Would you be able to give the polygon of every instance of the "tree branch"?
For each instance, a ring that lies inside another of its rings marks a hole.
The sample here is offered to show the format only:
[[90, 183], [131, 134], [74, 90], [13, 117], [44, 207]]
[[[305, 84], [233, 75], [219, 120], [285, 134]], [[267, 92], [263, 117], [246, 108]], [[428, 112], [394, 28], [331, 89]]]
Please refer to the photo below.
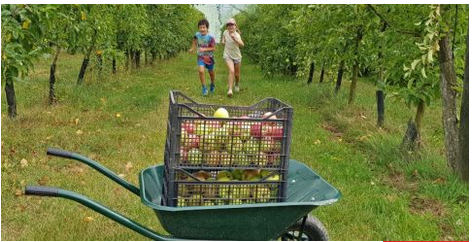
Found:
[[390, 27], [395, 31], [402, 34], [409, 35], [420, 38], [423, 37], [422, 35], [416, 32], [409, 31], [405, 30], [402, 30], [398, 29], [394, 26], [383, 16], [370, 4], [367, 4], [368, 8], [377, 16], [389, 27]]

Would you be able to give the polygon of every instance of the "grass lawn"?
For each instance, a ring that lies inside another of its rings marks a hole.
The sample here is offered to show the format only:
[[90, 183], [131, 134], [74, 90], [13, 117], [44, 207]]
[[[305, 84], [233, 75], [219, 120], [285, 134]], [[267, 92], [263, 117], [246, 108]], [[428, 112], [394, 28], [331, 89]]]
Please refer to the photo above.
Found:
[[468, 186], [460, 183], [451, 173], [444, 158], [443, 137], [440, 100], [434, 101], [426, 111], [422, 129], [423, 148], [419, 154], [402, 154], [398, 149], [409, 118], [416, 110], [407, 108], [403, 103], [390, 98], [386, 99], [386, 124], [384, 130], [376, 127], [375, 87], [369, 79], [363, 77], [357, 88], [357, 98], [353, 106], [346, 105], [350, 82], [344, 80], [339, 96], [332, 96], [334, 83], [317, 83], [307, 86], [306, 80], [282, 76], [264, 77], [258, 66], [244, 58], [242, 69], [241, 92], [230, 99], [226, 97], [226, 68], [219, 50], [216, 54], [217, 92], [209, 97], [202, 97], [194, 55], [183, 53], [172, 59], [157, 62], [153, 65], [127, 72], [121, 69], [117, 75], [110, 74], [110, 68], [107, 64], [101, 76], [96, 70], [88, 72], [82, 87], [75, 84], [83, 56], [62, 54], [59, 58], [56, 89], [59, 103], [50, 107], [47, 102], [50, 59], [41, 59], [29, 79], [15, 83], [19, 115], [15, 120], [8, 119], [5, 94], [2, 90], [1, 157], [1, 222], [1, 240], [142, 240], [146, 238], [83, 206], [65, 199], [28, 197], [21, 194], [25, 185], [42, 185], [58, 187], [83, 194], [155, 230], [165, 233], [152, 211], [142, 204], [137, 197], [92, 169], [73, 161], [45, 156], [47, 147], [55, 147], [77, 152], [100, 162], [138, 186], [138, 174], [142, 169], [163, 162], [169, 91], [175, 89], [180, 90], [200, 102], [230, 105], [250, 105], [266, 97], [275, 97], [294, 106], [294, 115], [291, 157], [306, 163], [342, 192], [343, 196], [339, 202], [311, 212], [324, 223], [332, 240], [469, 240], [469, 203]]

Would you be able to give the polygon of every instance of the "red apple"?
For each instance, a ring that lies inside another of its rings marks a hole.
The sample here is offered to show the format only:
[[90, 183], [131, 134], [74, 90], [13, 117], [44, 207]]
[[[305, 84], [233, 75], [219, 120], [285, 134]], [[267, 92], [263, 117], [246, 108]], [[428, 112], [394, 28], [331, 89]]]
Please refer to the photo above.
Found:
[[187, 153], [188, 153], [186, 149], [181, 148], [180, 151], [180, 159], [181, 163], [185, 161], [187, 161]]
[[263, 136], [262, 133], [263, 129], [262, 131], [263, 126], [262, 123], [256, 123], [251, 126], [251, 131], [250, 129], [251, 136], [253, 136], [255, 138], [261, 138]]
[[182, 125], [181, 127], [189, 134], [194, 134], [195, 130], [195, 124], [193, 122], [189, 121], [185, 121]]
[[182, 145], [182, 146], [184, 149], [189, 150], [193, 148], [198, 148], [199, 146], [199, 137], [196, 135], [192, 134], [188, 134], [187, 136], [183, 138]]
[[280, 140], [283, 138], [283, 126], [281, 125], [272, 126], [270, 125], [266, 125], [263, 127], [263, 131], [262, 135], [272, 137], [273, 139]]

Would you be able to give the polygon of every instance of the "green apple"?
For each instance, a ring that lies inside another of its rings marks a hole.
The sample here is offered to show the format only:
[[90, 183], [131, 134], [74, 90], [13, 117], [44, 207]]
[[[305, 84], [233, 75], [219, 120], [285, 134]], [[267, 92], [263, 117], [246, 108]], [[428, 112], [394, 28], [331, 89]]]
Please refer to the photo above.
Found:
[[270, 197], [270, 189], [266, 187], [261, 187], [261, 186], [257, 188], [254, 191], [253, 197], [256, 198], [257, 202], [261, 203], [265, 203], [269, 201]]
[[244, 144], [244, 149], [245, 153], [251, 155], [255, 155], [259, 153], [259, 151], [261, 144], [259, 141], [260, 140], [252, 139], [248, 139]]
[[236, 169], [232, 171], [233, 178], [237, 180], [240, 180], [241, 182], [242, 178], [243, 170], [239, 169]]
[[197, 125], [195, 133], [196, 134], [200, 136], [209, 134], [213, 132], [215, 127], [212, 127], [214, 126], [209, 124], [204, 123], [200, 123], [202, 124]]
[[199, 146], [202, 150], [207, 150], [209, 151], [214, 150], [218, 150], [220, 147], [220, 143], [218, 143], [215, 135], [213, 134], [209, 134], [201, 136]]
[[201, 164], [203, 161], [203, 157], [202, 153], [199, 149], [195, 148], [194, 148], [190, 150], [189, 151], [187, 155], [187, 159], [189, 163], [194, 164]]
[[243, 148], [244, 144], [240, 138], [232, 136], [228, 141], [227, 140], [226, 147], [227, 151], [231, 154], [235, 154], [238, 153], [243, 150]]
[[186, 201], [187, 199], [180, 196], [178, 196], [177, 199], [177, 205], [178, 207], [182, 207], [187, 206], [187, 201]]
[[217, 180], [220, 181], [230, 181], [234, 178], [233, 177], [232, 173], [226, 170], [225, 170], [218, 172], [217, 176]]
[[251, 164], [252, 163], [254, 165], [261, 166], [265, 166], [267, 163], [268, 162], [266, 153], [262, 152], [259, 153], [259, 154], [252, 156]]
[[217, 108], [217, 112], [216, 110], [213, 116], [216, 118], [229, 118], [229, 114], [227, 110], [224, 108], [219, 108], [218, 110]]
[[224, 151], [223, 151], [221, 152], [220, 153], [220, 165], [227, 166], [229, 166], [231, 161], [231, 157], [228, 152]]
[[213, 135], [215, 135], [216, 142], [219, 143], [220, 146], [222, 146], [226, 144], [229, 138], [229, 133], [226, 127], [222, 127], [217, 129], [213, 132]]
[[203, 206], [214, 206], [215, 205], [213, 201], [209, 200], [204, 200]]
[[220, 164], [220, 157], [221, 155], [219, 151], [214, 150], [209, 153], [206, 154], [206, 162], [208, 165], [217, 166]]

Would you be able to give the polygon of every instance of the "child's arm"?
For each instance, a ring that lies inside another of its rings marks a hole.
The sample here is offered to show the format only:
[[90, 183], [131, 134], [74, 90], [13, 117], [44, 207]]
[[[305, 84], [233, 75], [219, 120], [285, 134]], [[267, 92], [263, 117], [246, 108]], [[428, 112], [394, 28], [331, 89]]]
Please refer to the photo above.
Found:
[[220, 44], [225, 44], [225, 37], [224, 33], [223, 32], [221, 36], [221, 40]]
[[244, 46], [244, 42], [242, 40], [240, 35], [237, 35], [240, 37], [236, 37], [236, 35], [234, 34], [232, 34], [230, 35], [235, 42], [240, 46], [242, 47]]
[[197, 42], [195, 38], [194, 38], [192, 42], [192, 45], [188, 52], [191, 53], [193, 53], [196, 49]]

